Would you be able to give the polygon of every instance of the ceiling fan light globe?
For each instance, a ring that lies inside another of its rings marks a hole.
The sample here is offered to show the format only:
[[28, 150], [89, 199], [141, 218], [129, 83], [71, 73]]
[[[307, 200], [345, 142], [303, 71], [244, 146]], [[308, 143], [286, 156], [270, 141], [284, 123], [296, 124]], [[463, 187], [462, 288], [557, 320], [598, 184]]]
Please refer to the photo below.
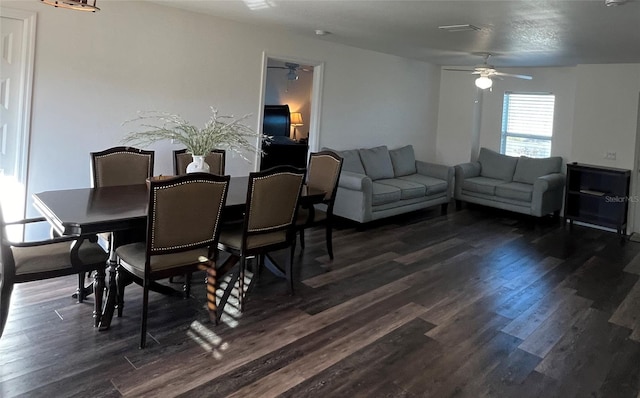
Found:
[[477, 88], [483, 89], [487, 89], [491, 87], [492, 87], [492, 81], [493, 80], [488, 77], [484, 76], [480, 76], [475, 80], [475, 84]]

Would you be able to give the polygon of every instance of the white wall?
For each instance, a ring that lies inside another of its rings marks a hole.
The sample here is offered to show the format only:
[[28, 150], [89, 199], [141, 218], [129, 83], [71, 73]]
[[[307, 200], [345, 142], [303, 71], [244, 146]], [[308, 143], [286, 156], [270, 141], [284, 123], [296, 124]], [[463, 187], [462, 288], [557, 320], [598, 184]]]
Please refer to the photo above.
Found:
[[443, 70], [441, 76], [437, 133], [436, 156], [436, 162], [451, 165], [468, 162], [470, 158], [472, 142], [473, 124], [473, 114], [477, 96], [472, 76], [461, 72]]
[[[196, 124], [203, 124], [207, 118], [210, 105], [218, 107], [221, 113], [238, 115], [254, 113], [249, 124], [258, 130], [263, 52], [325, 62], [322, 114], [320, 120], [320, 145], [341, 149], [385, 144], [392, 147], [413, 143], [418, 157], [426, 159], [435, 154], [436, 125], [440, 68], [421, 62], [329, 43], [321, 40], [273, 31], [144, 2], [106, 1], [100, 3], [101, 11], [95, 14], [75, 12], [46, 6], [36, 1], [3, 1], [1, 6], [38, 11], [28, 194], [53, 189], [85, 187], [90, 183], [89, 152], [118, 145], [127, 131], [120, 123], [136, 116], [137, 110], [156, 110], [177, 113]], [[178, 147], [168, 143], [160, 143], [153, 147], [156, 151], [156, 174], [170, 174], [172, 169], [170, 151]], [[232, 175], [245, 174], [255, 168], [237, 157], [229, 156], [227, 166]]]
[[[574, 119], [574, 130], [571, 156], [573, 161], [592, 164], [630, 169], [634, 169], [634, 161], [638, 115], [638, 95], [640, 91], [640, 64], [627, 64], [625, 65], [580, 65], [576, 68], [577, 72], [577, 86], [575, 95], [576, 101]], [[616, 160], [605, 159], [604, 155], [607, 151], [616, 152]]]

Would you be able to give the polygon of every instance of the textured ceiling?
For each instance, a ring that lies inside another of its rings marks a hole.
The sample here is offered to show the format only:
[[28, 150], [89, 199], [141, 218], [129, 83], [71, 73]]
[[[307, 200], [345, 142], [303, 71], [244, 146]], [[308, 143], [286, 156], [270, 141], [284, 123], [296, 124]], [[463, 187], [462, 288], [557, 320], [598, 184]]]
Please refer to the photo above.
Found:
[[[604, 0], [554, 0], [493, 1], [369, 0], [348, 1], [302, 0], [290, 1], [268, 0], [227, 0], [223, 1], [199, 0], [150, 0], [157, 3], [208, 14], [227, 19], [290, 32], [295, 34], [425, 61], [441, 65], [475, 65], [483, 60], [477, 53], [493, 53], [492, 63], [499, 66], [517, 67], [538, 66], [561, 66], [597, 63], [640, 63], [640, 0], [631, 0], [627, 4], [615, 7], [604, 7]], [[440, 30], [438, 25], [471, 24], [481, 28], [479, 31], [447, 32]], [[313, 32], [318, 28], [332, 33], [321, 38]]]

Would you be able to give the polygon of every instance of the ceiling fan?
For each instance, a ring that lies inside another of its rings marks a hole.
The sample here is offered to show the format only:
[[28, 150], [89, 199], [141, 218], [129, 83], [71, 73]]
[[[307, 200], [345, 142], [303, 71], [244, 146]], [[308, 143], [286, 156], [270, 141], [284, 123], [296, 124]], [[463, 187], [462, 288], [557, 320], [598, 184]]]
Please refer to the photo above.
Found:
[[301, 65], [296, 63], [286, 62], [284, 66], [267, 66], [267, 68], [278, 69], [283, 69], [288, 70], [287, 75], [286, 75], [288, 80], [298, 80], [299, 76], [297, 71], [310, 72], [312, 71], [305, 67], [301, 67]]
[[488, 53], [484, 55], [484, 60], [483, 64], [475, 66], [473, 70], [467, 69], [449, 69], [445, 68], [444, 70], [453, 71], [460, 71], [471, 72], [471, 74], [480, 76], [475, 81], [476, 86], [481, 89], [486, 89], [492, 87], [494, 77], [500, 78], [505, 77], [511, 77], [528, 80], [532, 80], [532, 76], [519, 74], [515, 74], [500, 72], [492, 65], [488, 64], [488, 60], [492, 55]]

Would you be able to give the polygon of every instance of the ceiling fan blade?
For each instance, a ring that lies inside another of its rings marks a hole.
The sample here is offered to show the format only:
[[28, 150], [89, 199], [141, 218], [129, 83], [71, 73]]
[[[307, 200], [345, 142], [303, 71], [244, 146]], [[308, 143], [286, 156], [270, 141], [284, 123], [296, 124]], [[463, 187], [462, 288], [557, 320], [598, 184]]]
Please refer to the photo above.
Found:
[[468, 72], [472, 72], [475, 70], [471, 69], [457, 69], [447, 68], [443, 68], [443, 70], [450, 71], [457, 71]]
[[532, 80], [532, 76], [526, 75], [514, 74], [499, 72], [495, 72], [494, 75], [498, 76], [502, 76], [513, 77], [528, 80]]

